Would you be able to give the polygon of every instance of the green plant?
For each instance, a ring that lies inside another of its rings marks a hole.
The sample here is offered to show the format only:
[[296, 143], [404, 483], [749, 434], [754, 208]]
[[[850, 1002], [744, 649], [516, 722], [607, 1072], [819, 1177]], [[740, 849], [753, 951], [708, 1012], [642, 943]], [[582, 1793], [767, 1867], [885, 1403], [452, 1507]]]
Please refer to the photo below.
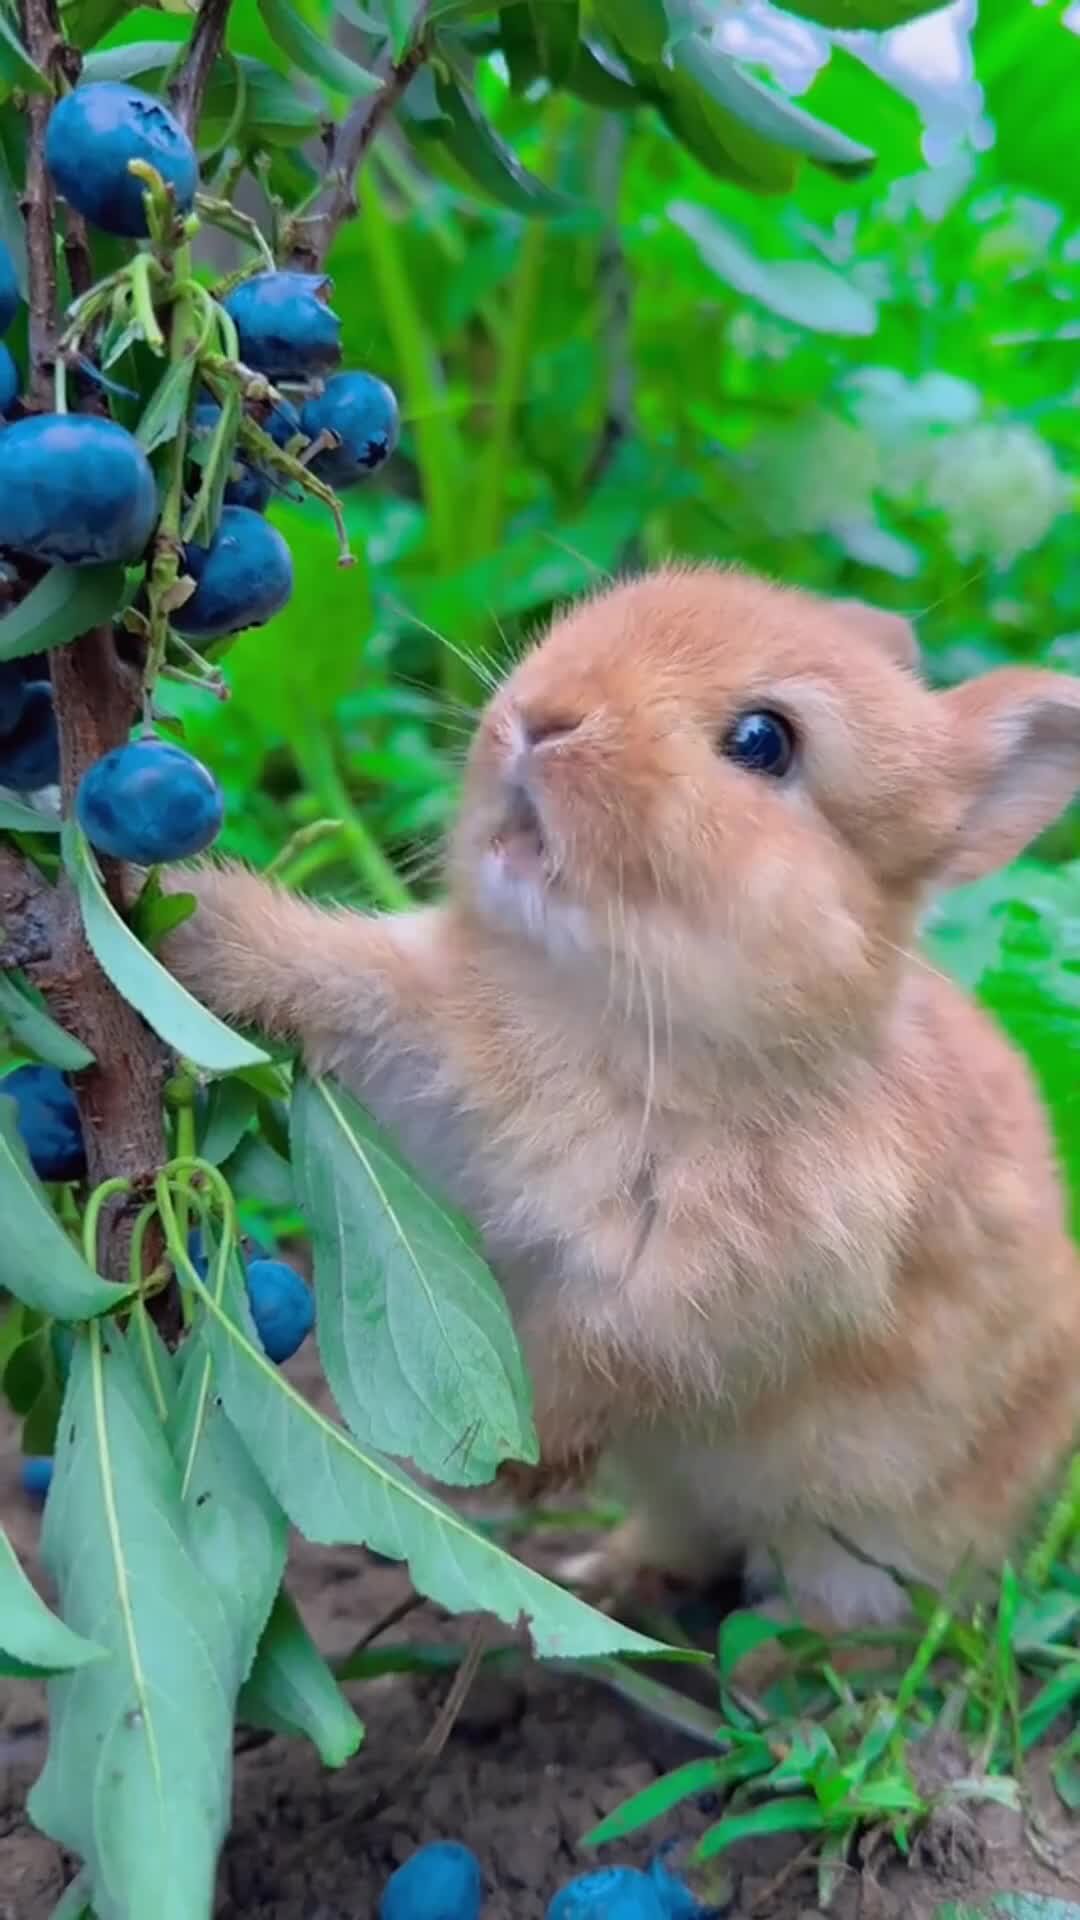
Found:
[[[407, 1559], [417, 1587], [449, 1607], [529, 1617], [534, 1642], [685, 1724], [694, 1714], [614, 1655], [658, 1649], [542, 1581], [386, 1458], [404, 1454], [443, 1481], [475, 1485], [534, 1449], [526, 1384], [504, 1307], [468, 1228], [432, 1201], [354, 1101], [223, 1027], [174, 986], [154, 948], [188, 905], [149, 878], [132, 908], [117, 867], [96, 858], [71, 817], [78, 782], [141, 721], [185, 740], [218, 776], [230, 804], [222, 843], [303, 884], [400, 906], [453, 801], [453, 742], [497, 655], [555, 602], [636, 552], [736, 553], [816, 585], [943, 601], [929, 652], [943, 677], [999, 652], [1035, 653], [1054, 639], [1072, 564], [1054, 515], [1076, 427], [1066, 383], [1030, 373], [1030, 340], [1045, 344], [1077, 270], [1066, 241], [1003, 185], [989, 210], [965, 187], [930, 221], [891, 187], [918, 159], [918, 117], [869, 69], [838, 47], [801, 106], [704, 35], [688, 0], [344, 6], [301, 0], [205, 0], [196, 20], [101, 0], [24, 0], [20, 22], [0, 21], [0, 226], [30, 301], [10, 330], [29, 409], [116, 418], [153, 462], [162, 508], [147, 566], [4, 564], [0, 662], [48, 654], [61, 748], [61, 809], [0, 791], [0, 1006], [9, 1063], [38, 1059], [72, 1076], [83, 1115], [88, 1178], [45, 1189], [30, 1170], [9, 1102], [0, 1097], [1, 1375], [29, 1453], [57, 1452], [44, 1538], [62, 1618], [41, 1609], [0, 1540], [0, 1638], [6, 1670], [50, 1677], [51, 1751], [30, 1812], [85, 1863], [68, 1911], [201, 1920], [226, 1823], [233, 1718], [307, 1734], [339, 1765], [364, 1732], [281, 1586], [285, 1527]], [[276, 264], [319, 273], [330, 260], [348, 363], [370, 360], [405, 396], [400, 483], [339, 499], [317, 478], [282, 394], [240, 361], [225, 296], [236, 278]], [[1075, 1171], [1074, 867], [1026, 869], [999, 897], [954, 903], [938, 936], [1034, 1054]], [[129, 83], [167, 97], [197, 146], [203, 188], [188, 219], [145, 173], [148, 242], [135, 246], [56, 208], [42, 151], [51, 106], [77, 79]], [[915, 1815], [903, 1744], [923, 1713], [924, 1677], [892, 1719], [837, 1686], [821, 1725], [759, 1771], [765, 1728], [726, 1710], [734, 1780], [803, 1788], [834, 1853], [875, 1812], [904, 1833]], [[272, 520], [290, 544], [296, 581], [291, 605], [232, 649], [183, 640], [184, 548], [209, 544], [229, 486], [253, 470], [276, 481]], [[317, 1415], [265, 1355], [248, 1312], [241, 1235], [272, 1241], [304, 1221], [315, 1243], [319, 1349], [345, 1425]], [[1030, 481], [1022, 526], [1011, 493], [957, 500], [960, 438], [1005, 414]], [[983, 1635], [973, 1699], [997, 1738], [1015, 1729], [1013, 1681]], [[974, 371], [972, 289], [991, 279], [976, 322], [1021, 342]], [[1073, 1672], [1048, 1628], [1036, 1659], [1046, 1713]], [[859, 21], [880, 28], [927, 8], [868, 0]], [[969, 572], [998, 542], [993, 615]], [[109, 1758], [100, 1795], [81, 1757], [95, 1740]], [[354, 1678], [379, 1671], [375, 1649], [340, 1670]], [[1071, 1551], [1071, 1506], [1048, 1587]], [[791, 10], [834, 25], [825, 2]], [[234, 204], [253, 191], [258, 225]]]

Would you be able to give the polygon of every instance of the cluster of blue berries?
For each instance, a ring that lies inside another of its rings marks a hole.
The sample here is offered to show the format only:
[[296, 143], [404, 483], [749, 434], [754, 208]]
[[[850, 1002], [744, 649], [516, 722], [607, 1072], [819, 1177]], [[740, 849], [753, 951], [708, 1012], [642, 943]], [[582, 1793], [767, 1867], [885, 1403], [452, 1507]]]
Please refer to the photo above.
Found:
[[[138, 441], [119, 424], [92, 414], [29, 414], [0, 430], [0, 554], [33, 565], [137, 564], [146, 553], [160, 512], [154, 470]], [[272, 270], [258, 273], [236, 285], [222, 301], [236, 328], [241, 361], [251, 373], [304, 388], [300, 409], [283, 400], [262, 423], [277, 445], [304, 455], [311, 472], [338, 491], [354, 485], [383, 464], [397, 444], [400, 417], [394, 393], [367, 371], [339, 371], [341, 322], [328, 303], [332, 283], [322, 274]], [[130, 163], [154, 167], [182, 215], [192, 210], [198, 186], [197, 158], [188, 136], [164, 102], [126, 83], [103, 81], [78, 86], [59, 101], [49, 118], [44, 157], [57, 191], [91, 224], [111, 234], [139, 239], [149, 232], [145, 183]], [[108, 755], [85, 775], [76, 800], [78, 819], [91, 843], [106, 855], [142, 864], [185, 858], [209, 846], [221, 827], [224, 801], [209, 772], [181, 749], [146, 737]], [[262, 517], [273, 493], [273, 477], [248, 458], [235, 457], [222, 510], [209, 542], [185, 545], [179, 567], [195, 589], [170, 617], [175, 631], [193, 645], [205, 646], [267, 621], [287, 603], [293, 588], [293, 565], [285, 539]], [[59, 755], [51, 685], [17, 666], [0, 668], [0, 786], [31, 793], [59, 778]], [[20, 299], [11, 257], [0, 244], [0, 333], [10, 325]], [[190, 439], [195, 464], [220, 414], [217, 401], [203, 395], [194, 407]], [[0, 344], [0, 416], [18, 399], [18, 371], [8, 349]]]
[[[665, 1864], [659, 1855], [646, 1873], [630, 1867], [607, 1867], [573, 1878], [556, 1893], [547, 1909], [547, 1920], [707, 1920], [708, 1910], [701, 1907], [688, 1887]], [[378, 1920], [480, 1920], [485, 1893], [479, 1863], [470, 1849], [456, 1842], [436, 1842], [421, 1847], [391, 1875], [379, 1903]]]

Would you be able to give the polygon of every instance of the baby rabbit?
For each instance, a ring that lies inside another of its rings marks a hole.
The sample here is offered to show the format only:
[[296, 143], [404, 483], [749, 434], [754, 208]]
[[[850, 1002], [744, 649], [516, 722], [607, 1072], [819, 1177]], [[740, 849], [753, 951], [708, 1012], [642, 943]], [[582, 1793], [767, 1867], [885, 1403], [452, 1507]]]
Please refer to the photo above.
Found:
[[758, 1582], [778, 1563], [800, 1617], [829, 1628], [896, 1620], [905, 1602], [887, 1566], [940, 1586], [965, 1555], [992, 1565], [1071, 1440], [1080, 1407], [1080, 1264], [1067, 1236], [1049, 1134], [1026, 1068], [988, 1018], [914, 951], [917, 923], [933, 891], [1003, 865], [1056, 817], [1080, 786], [1080, 681], [1028, 669], [1002, 670], [945, 693], [920, 680], [912, 632], [900, 618], [783, 589], [733, 571], [674, 568], [604, 592], [569, 612], [509, 676], [478, 723], [451, 853], [447, 904], [389, 917], [319, 910], [232, 866], [181, 875], [200, 905], [166, 949], [178, 976], [219, 1014], [298, 1041], [311, 1068], [342, 1076], [431, 1180], [474, 1218], [508, 1297], [532, 1374], [543, 1462], [573, 1469], [610, 1450], [632, 1489], [634, 1512], [593, 1577], [652, 1569], [703, 1580], [740, 1555]]

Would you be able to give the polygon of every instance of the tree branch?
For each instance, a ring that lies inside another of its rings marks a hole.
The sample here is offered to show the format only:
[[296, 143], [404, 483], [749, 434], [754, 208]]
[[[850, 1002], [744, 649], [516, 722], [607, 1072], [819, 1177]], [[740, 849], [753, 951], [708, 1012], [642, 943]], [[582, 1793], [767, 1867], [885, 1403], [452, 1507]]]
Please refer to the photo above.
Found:
[[170, 103], [188, 136], [194, 139], [206, 92], [214, 66], [223, 46], [231, 0], [201, 0], [197, 21], [184, 58], [168, 89]]
[[387, 52], [374, 71], [382, 83], [379, 91], [356, 102], [336, 131], [328, 158], [327, 181], [306, 215], [290, 224], [289, 266], [310, 271], [322, 269], [339, 226], [357, 211], [356, 178], [364, 159], [379, 132], [404, 95], [414, 76], [428, 58], [429, 0], [420, 0], [412, 26], [409, 45], [396, 65]]
[[[76, 1077], [91, 1184], [116, 1176], [143, 1183], [167, 1157], [160, 1096], [168, 1059], [164, 1048], [99, 967], [87, 943], [74, 890], [65, 876], [54, 889], [7, 845], [0, 852], [0, 909], [9, 956], [25, 955], [27, 971], [45, 993], [53, 1015], [94, 1054], [95, 1064]], [[139, 691], [117, 661], [111, 625], [106, 625], [49, 654], [60, 742], [62, 795], [65, 814], [70, 814], [75, 790], [86, 768], [129, 737]], [[42, 154], [51, 100], [35, 95], [30, 105], [25, 211], [29, 270], [31, 390], [38, 405], [49, 406], [56, 332], [55, 201]], [[22, 0], [22, 36], [32, 60], [51, 77], [74, 77], [79, 57], [63, 42], [55, 0]], [[102, 1269], [116, 1279], [126, 1278], [132, 1207], [127, 1201], [106, 1210], [101, 1239]], [[81, 274], [89, 257], [79, 222], [67, 228]], [[119, 871], [113, 866], [105, 877], [111, 894], [118, 899]], [[161, 1244], [147, 1235], [149, 1263], [156, 1261]], [[30, 957], [44, 943], [49, 957]]]

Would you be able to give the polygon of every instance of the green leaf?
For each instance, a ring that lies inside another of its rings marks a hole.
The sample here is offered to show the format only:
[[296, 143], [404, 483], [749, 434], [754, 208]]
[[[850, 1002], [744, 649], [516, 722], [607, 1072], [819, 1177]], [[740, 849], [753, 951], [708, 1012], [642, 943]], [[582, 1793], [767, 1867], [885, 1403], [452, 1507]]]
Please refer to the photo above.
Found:
[[243, 1197], [258, 1200], [269, 1207], [289, 1209], [296, 1205], [296, 1190], [291, 1165], [258, 1136], [251, 1134], [243, 1137], [236, 1149], [221, 1166], [231, 1187]]
[[35, 1825], [86, 1863], [88, 1896], [98, 1920], [126, 1920], [153, 1913], [160, 1920], [188, 1920], [211, 1913], [218, 1850], [226, 1830], [230, 1799], [233, 1696], [230, 1691], [231, 1640], [218, 1597], [187, 1550], [187, 1523], [177, 1470], [157, 1413], [122, 1335], [94, 1324], [76, 1345], [62, 1415], [55, 1471], [42, 1530], [44, 1560], [59, 1589], [63, 1616], [74, 1630], [99, 1638], [113, 1657], [49, 1682], [50, 1738], [46, 1766], [27, 1803]]
[[589, 0], [588, 13], [592, 21], [632, 60], [647, 65], [657, 64], [663, 55], [669, 34], [668, 17], [663, 0]]
[[955, 892], [940, 903], [926, 933], [930, 954], [980, 999], [1029, 1059], [1049, 1111], [1062, 1164], [1068, 1175], [1074, 1230], [1080, 1230], [1080, 975], [1075, 960], [1080, 947], [1080, 861], [1050, 869], [1028, 860]]
[[762, 1645], [775, 1640], [791, 1629], [782, 1622], [774, 1620], [748, 1609], [741, 1609], [728, 1614], [721, 1623], [718, 1636], [717, 1660], [720, 1679], [725, 1682], [730, 1679], [740, 1661], [749, 1653]]
[[18, 976], [0, 973], [0, 1027], [5, 1025], [20, 1047], [41, 1061], [66, 1072], [77, 1072], [93, 1064], [94, 1057], [82, 1043], [64, 1031], [51, 1017]]
[[353, 99], [378, 93], [382, 84], [377, 77], [337, 50], [329, 40], [312, 29], [288, 0], [258, 0], [259, 11], [266, 27], [276, 45], [301, 72], [321, 83], [329, 92]]
[[78, 892], [87, 939], [100, 965], [116, 987], [159, 1036], [180, 1055], [209, 1072], [226, 1072], [267, 1061], [266, 1053], [234, 1033], [196, 1001], [137, 940], [108, 898], [97, 864], [83, 834], [70, 823], [65, 830], [65, 863]]
[[0, 1244], [0, 1283], [21, 1301], [54, 1318], [76, 1322], [114, 1309], [131, 1295], [132, 1288], [106, 1282], [93, 1273], [63, 1230], [31, 1168], [18, 1130], [16, 1103], [3, 1095], [0, 1081], [0, 1217], [3, 1221], [3, 1235]]
[[309, 1540], [324, 1544], [362, 1544], [391, 1558], [406, 1560], [416, 1591], [455, 1612], [486, 1609], [510, 1624], [526, 1618], [538, 1654], [574, 1658], [619, 1650], [640, 1655], [671, 1652], [658, 1642], [610, 1620], [511, 1557], [373, 1449], [365, 1449], [303, 1399], [261, 1350], [242, 1289], [231, 1274], [220, 1305], [200, 1282], [198, 1290], [207, 1315], [206, 1328], [215, 1363], [215, 1378], [226, 1410], [292, 1522]]
[[668, 217], [693, 241], [703, 262], [739, 292], [763, 304], [770, 312], [817, 333], [862, 337], [874, 333], [878, 319], [872, 299], [831, 269], [811, 260], [771, 261], [757, 257], [731, 227], [700, 205], [678, 200], [667, 207]]
[[258, 1095], [245, 1081], [231, 1076], [214, 1082], [208, 1090], [206, 1108], [199, 1135], [198, 1156], [219, 1167], [233, 1155], [247, 1131], [256, 1111]]
[[77, 567], [58, 565], [51, 568], [21, 603], [0, 620], [0, 661], [12, 660], [30, 653], [58, 648], [111, 618], [125, 600], [126, 570], [116, 565]]
[[724, 111], [732, 115], [755, 135], [792, 151], [831, 172], [862, 174], [874, 165], [874, 152], [823, 123], [791, 100], [744, 72], [735, 60], [694, 33], [678, 41], [672, 53], [673, 70], [683, 75]]
[[376, 13], [384, 23], [389, 39], [391, 55], [396, 64], [412, 42], [417, 9], [414, 0], [375, 0]]
[[30, 805], [0, 788], [0, 831], [57, 833], [61, 832], [62, 822], [59, 814], [51, 814]]
[[0, 98], [6, 99], [15, 90], [48, 94], [52, 90], [46, 77], [32, 60], [12, 26], [5, 10], [0, 9]]
[[1073, 170], [1062, 162], [1072, 136], [1072, 104], [1080, 84], [1080, 41], [1069, 23], [1070, 0], [1052, 0], [1041, 6], [1009, 0], [980, 0], [971, 40], [975, 66], [996, 136], [992, 163], [1010, 186], [1067, 206], [1074, 214], [1079, 201]]
[[287, 1591], [279, 1592], [260, 1642], [249, 1680], [240, 1694], [236, 1715], [241, 1722], [291, 1736], [302, 1735], [310, 1739], [327, 1768], [339, 1768], [358, 1751], [364, 1737], [364, 1726], [343, 1694], [330, 1667], [316, 1647]]
[[[623, 1802], [585, 1835], [582, 1845], [599, 1846], [624, 1837], [642, 1826], [668, 1812], [687, 1798], [716, 1788], [742, 1776], [742, 1754], [713, 1756], [692, 1760], [663, 1775]], [[763, 1766], [768, 1767], [772, 1757], [766, 1748]], [[732, 1774], [732, 1765], [737, 1762], [741, 1771]]]
[[941, 10], [948, 0], [774, 0], [783, 10], [833, 30], [854, 32], [864, 30], [881, 32]]
[[568, 201], [527, 170], [485, 119], [473, 98], [446, 69], [435, 77], [435, 95], [440, 117], [435, 120], [410, 115], [406, 95], [404, 125], [432, 162], [449, 160], [448, 176], [459, 179], [466, 189], [478, 189], [483, 196], [522, 215], [534, 217], [567, 211]]
[[[223, 1413], [213, 1386], [211, 1355], [204, 1338], [199, 1334], [186, 1342], [180, 1361], [179, 1391], [166, 1429], [180, 1478], [180, 1496], [187, 1518], [187, 1538], [193, 1562], [216, 1593], [228, 1625], [233, 1660], [226, 1684], [234, 1696], [248, 1676], [284, 1572], [287, 1530], [285, 1517], [236, 1432]], [[214, 1252], [215, 1261], [227, 1255], [223, 1246]]]
[[105, 1650], [76, 1634], [46, 1607], [23, 1571], [5, 1531], [0, 1526], [0, 1674], [43, 1677], [77, 1668], [105, 1657]]
[[135, 437], [146, 453], [151, 453], [159, 446], [174, 439], [189, 407], [196, 368], [194, 359], [186, 357], [167, 366], [135, 429]]
[[292, 1163], [313, 1241], [319, 1347], [329, 1386], [354, 1435], [454, 1485], [489, 1483], [503, 1458], [538, 1458], [529, 1412], [528, 1383], [503, 1295], [481, 1256], [455, 1220], [427, 1193], [360, 1105], [334, 1083], [302, 1077], [292, 1100]]
[[819, 1831], [826, 1825], [825, 1816], [815, 1800], [807, 1796], [797, 1796], [790, 1798], [777, 1798], [746, 1813], [726, 1817], [709, 1828], [694, 1848], [694, 1860], [706, 1861], [740, 1840], [781, 1833]]

